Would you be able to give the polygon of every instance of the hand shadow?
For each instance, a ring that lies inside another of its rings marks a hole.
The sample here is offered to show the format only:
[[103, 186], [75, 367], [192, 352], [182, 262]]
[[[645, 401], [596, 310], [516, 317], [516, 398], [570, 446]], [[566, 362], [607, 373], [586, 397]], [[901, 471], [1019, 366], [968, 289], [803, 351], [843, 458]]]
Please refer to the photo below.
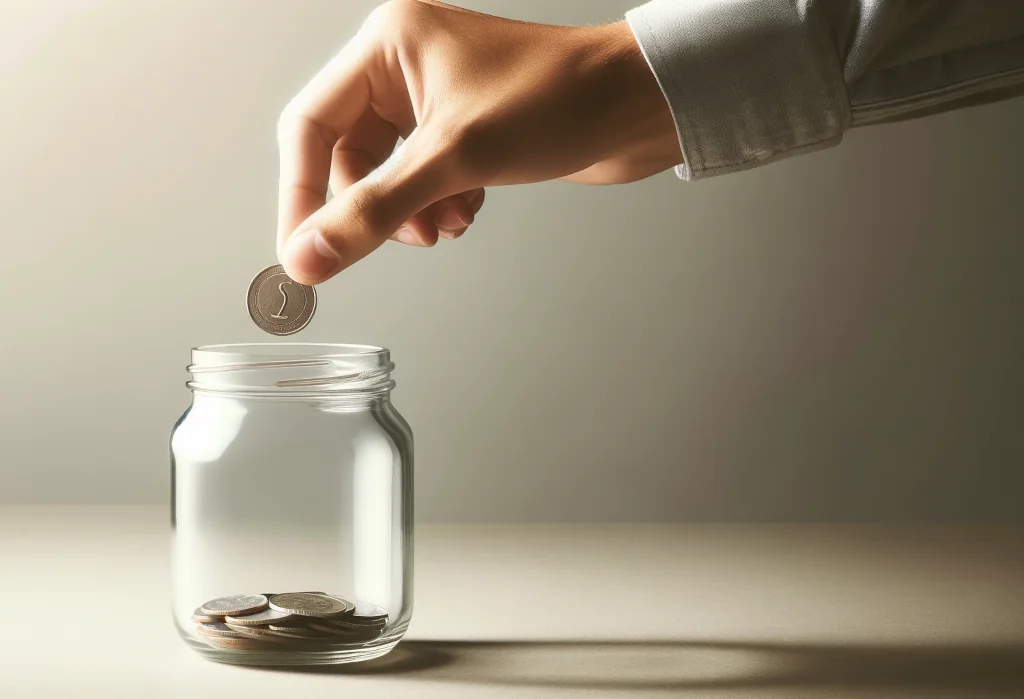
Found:
[[625, 641], [578, 641], [498, 642], [406, 641], [385, 657], [359, 664], [312, 668], [307, 671], [363, 676], [374, 675], [434, 682], [598, 690], [703, 690], [799, 688], [936, 691], [945, 695], [953, 690], [975, 699], [991, 694], [1024, 696], [1024, 644], [986, 645], [823, 645], [747, 642]]

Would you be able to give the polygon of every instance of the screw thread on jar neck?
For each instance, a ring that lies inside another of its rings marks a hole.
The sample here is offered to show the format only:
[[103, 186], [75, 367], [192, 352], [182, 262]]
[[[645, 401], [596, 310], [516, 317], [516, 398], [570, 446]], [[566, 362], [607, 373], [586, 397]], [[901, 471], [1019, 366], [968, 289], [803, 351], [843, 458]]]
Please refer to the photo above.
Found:
[[389, 375], [395, 369], [388, 349], [359, 345], [295, 343], [266, 343], [260, 344], [202, 346], [192, 349], [192, 362], [187, 368], [194, 378], [186, 384], [193, 392], [224, 394], [257, 398], [289, 399], [366, 400], [387, 396], [396, 384]]

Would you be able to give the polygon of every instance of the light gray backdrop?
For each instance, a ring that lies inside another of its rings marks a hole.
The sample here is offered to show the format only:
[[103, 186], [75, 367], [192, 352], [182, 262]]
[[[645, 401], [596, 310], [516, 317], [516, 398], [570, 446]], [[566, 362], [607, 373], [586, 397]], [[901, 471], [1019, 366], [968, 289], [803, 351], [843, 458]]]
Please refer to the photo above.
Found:
[[[669, 173], [629, 187], [593, 188], [558, 183], [490, 191], [479, 221], [464, 239], [426, 251], [391, 244], [320, 290], [319, 314], [301, 339], [384, 344], [398, 363], [396, 401], [416, 432], [418, 513], [424, 519], [1011, 519], [1024, 512], [1024, 322], [1024, 100], [851, 134], [840, 148], [727, 178], [685, 185]], [[168, 486], [167, 433], [189, 400], [184, 368], [196, 344], [265, 340], [243, 312], [244, 291], [252, 274], [274, 260], [276, 158], [274, 125], [281, 106], [353, 33], [373, 3], [353, 0], [46, 0], [0, 0], [0, 208], [4, 230], [0, 267], [0, 502], [166, 502]], [[479, 0], [476, 9], [539, 21], [588, 24], [619, 18], [630, 0]]]

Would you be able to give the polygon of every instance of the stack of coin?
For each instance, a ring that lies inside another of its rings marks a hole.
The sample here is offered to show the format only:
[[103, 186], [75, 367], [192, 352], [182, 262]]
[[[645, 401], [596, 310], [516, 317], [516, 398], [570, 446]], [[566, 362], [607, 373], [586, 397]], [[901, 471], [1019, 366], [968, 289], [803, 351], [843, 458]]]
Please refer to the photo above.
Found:
[[232, 595], [211, 600], [197, 608], [192, 618], [201, 637], [214, 647], [244, 650], [329, 650], [334, 647], [371, 641], [380, 636], [388, 621], [387, 611], [374, 604], [351, 602], [342, 597], [321, 592], [297, 592], [278, 594]]

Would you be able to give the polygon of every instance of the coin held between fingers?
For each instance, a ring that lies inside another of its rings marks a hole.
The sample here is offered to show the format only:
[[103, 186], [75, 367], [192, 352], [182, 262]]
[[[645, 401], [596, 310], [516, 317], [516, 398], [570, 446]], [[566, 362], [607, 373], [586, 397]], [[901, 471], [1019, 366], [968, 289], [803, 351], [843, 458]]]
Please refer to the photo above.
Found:
[[280, 336], [293, 334], [307, 326], [315, 312], [317, 299], [314, 287], [297, 283], [287, 275], [281, 265], [272, 265], [259, 272], [250, 283], [246, 299], [248, 313], [256, 325], [268, 333]]

